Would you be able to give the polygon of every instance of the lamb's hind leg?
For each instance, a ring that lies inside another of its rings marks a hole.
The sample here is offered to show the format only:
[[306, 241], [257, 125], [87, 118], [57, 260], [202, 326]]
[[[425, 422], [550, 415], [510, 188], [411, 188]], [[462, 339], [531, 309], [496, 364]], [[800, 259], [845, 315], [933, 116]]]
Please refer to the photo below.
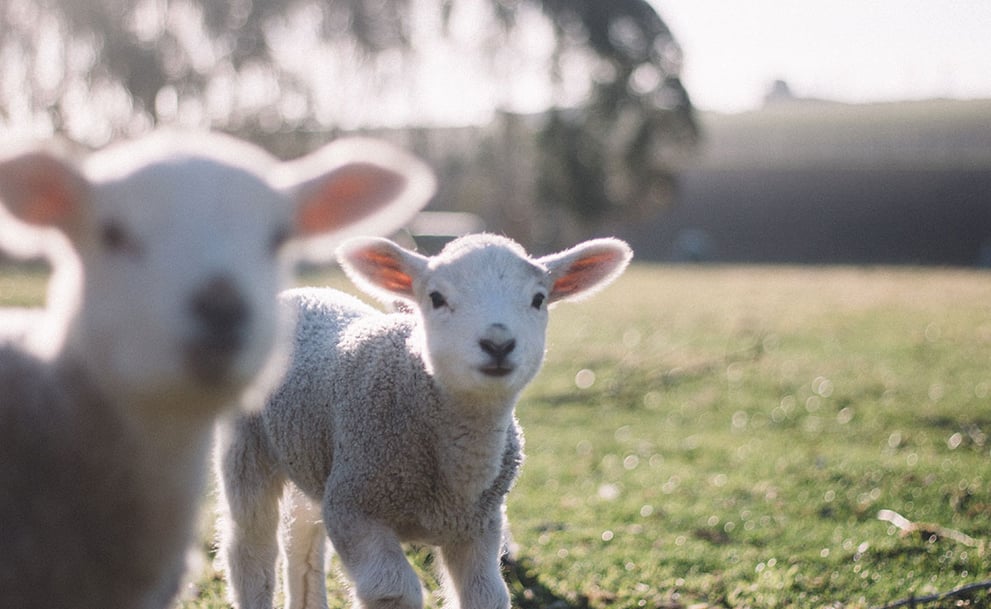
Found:
[[277, 469], [258, 417], [247, 417], [235, 421], [219, 438], [217, 464], [221, 481], [221, 510], [227, 510], [221, 523], [220, 538], [220, 557], [227, 575], [229, 600], [237, 609], [272, 609], [276, 583], [275, 570], [278, 548], [279, 499], [285, 479]]
[[282, 543], [285, 560], [285, 569], [286, 605], [288, 609], [327, 609], [325, 560], [325, 550], [327, 542], [327, 535], [322, 519], [319, 504], [309, 499], [293, 484], [287, 486], [283, 501]]

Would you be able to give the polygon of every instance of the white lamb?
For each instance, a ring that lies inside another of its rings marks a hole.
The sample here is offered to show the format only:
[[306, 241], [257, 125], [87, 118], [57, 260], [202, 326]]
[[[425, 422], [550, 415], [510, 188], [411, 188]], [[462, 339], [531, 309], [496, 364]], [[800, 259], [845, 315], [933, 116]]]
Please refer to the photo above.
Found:
[[[202, 491], [213, 424], [226, 405], [236, 404], [265, 369], [280, 369], [276, 346], [282, 325], [276, 295], [287, 277], [292, 242], [313, 244], [340, 232], [395, 229], [428, 200], [434, 178], [423, 165], [391, 147], [367, 141], [343, 141], [295, 162], [279, 163], [254, 146], [218, 135], [171, 134], [154, 136], [97, 153], [79, 164], [49, 150], [31, 150], [0, 159], [0, 239], [7, 248], [26, 254], [29, 245], [43, 248], [57, 269], [44, 322], [36, 324], [20, 312], [0, 317], [10, 327], [0, 340], [0, 605], [19, 608], [100, 609], [158, 609], [168, 606], [177, 593]], [[326, 242], [313, 255], [329, 252]]]
[[548, 304], [588, 295], [618, 277], [632, 256], [627, 244], [613, 239], [593, 240], [556, 255], [532, 259], [510, 239], [478, 234], [456, 240], [432, 259], [407, 251], [384, 239], [355, 239], [342, 246], [337, 258], [356, 285], [385, 302], [401, 300], [413, 311], [384, 314], [347, 295], [328, 289], [307, 288], [288, 291], [281, 298], [297, 317], [294, 352], [286, 378], [261, 413], [241, 417], [219, 445], [218, 464], [228, 514], [221, 533], [221, 556], [229, 578], [231, 602], [242, 609], [272, 608], [280, 496], [285, 494], [283, 540], [287, 605], [294, 609], [327, 607], [323, 553], [327, 533], [353, 585], [358, 606], [370, 609], [411, 609], [423, 607], [421, 584], [404, 556], [401, 541], [439, 545], [446, 573], [445, 607], [469, 609], [506, 609], [510, 598], [498, 568], [504, 536], [504, 502], [522, 461], [522, 437], [513, 412], [518, 396], [543, 363]]

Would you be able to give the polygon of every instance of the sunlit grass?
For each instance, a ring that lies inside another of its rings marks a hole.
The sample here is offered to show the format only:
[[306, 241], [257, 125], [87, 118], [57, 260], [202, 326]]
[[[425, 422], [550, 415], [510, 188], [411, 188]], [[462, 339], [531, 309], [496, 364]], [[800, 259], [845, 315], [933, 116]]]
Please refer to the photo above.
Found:
[[0, 307], [25, 307], [40, 306], [43, 302], [50, 274], [41, 265], [21, 265], [10, 263], [0, 263]]
[[[991, 528], [987, 431], [991, 428], [988, 394], [991, 377], [991, 277], [979, 273], [873, 269], [686, 269], [637, 268], [618, 286], [582, 307], [559, 308], [547, 368], [519, 410], [528, 432], [528, 464], [509, 506], [516, 534], [537, 578], [558, 596], [577, 606], [661, 607], [674, 600], [730, 607], [865, 607], [987, 578], [991, 564], [983, 552], [951, 542], [901, 538], [875, 516], [881, 507], [986, 538]], [[585, 367], [594, 373], [595, 383], [583, 391], [568, 384]]]
[[[507, 573], [517, 607], [572, 608], [866, 608], [991, 578], [991, 560], [984, 549], [926, 535], [900, 536], [891, 524], [876, 519], [879, 509], [891, 509], [912, 520], [954, 529], [985, 543], [991, 531], [991, 274], [950, 270], [635, 266], [616, 284], [587, 302], [561, 305], [552, 312], [546, 367], [522, 399], [517, 412], [526, 432], [528, 459], [508, 506], [519, 560]], [[185, 609], [223, 607], [223, 581], [206, 564]], [[0, 303], [21, 302], [19, 281], [0, 275]], [[332, 577], [331, 606], [345, 607], [348, 596]], [[328, 279], [351, 290], [338, 273]], [[308, 275], [304, 282], [324, 282], [324, 276]], [[418, 564], [428, 566], [431, 559], [421, 551]], [[973, 603], [990, 601], [980, 592]]]

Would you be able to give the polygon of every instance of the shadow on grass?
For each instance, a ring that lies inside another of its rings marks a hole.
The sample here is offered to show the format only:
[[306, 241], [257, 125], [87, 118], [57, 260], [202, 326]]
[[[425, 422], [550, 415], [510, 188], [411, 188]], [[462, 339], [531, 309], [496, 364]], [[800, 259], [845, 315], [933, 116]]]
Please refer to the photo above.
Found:
[[589, 605], [588, 599], [581, 595], [577, 595], [571, 600], [558, 595], [541, 583], [533, 565], [524, 557], [517, 557], [511, 558], [504, 557], [502, 563], [503, 574], [512, 596], [512, 604], [514, 608], [525, 609], [588, 609]]
[[[513, 609], [588, 609], [612, 605], [617, 599], [615, 595], [607, 591], [600, 591], [592, 596], [575, 592], [563, 596], [556, 593], [541, 582], [537, 570], [527, 558], [520, 556], [509, 558], [504, 556], [502, 560], [502, 573], [511, 593]], [[656, 609], [686, 609], [687, 606], [678, 600], [655, 600], [654, 604], [640, 605]], [[702, 609], [715, 609], [723, 605], [693, 604], [692, 606]]]

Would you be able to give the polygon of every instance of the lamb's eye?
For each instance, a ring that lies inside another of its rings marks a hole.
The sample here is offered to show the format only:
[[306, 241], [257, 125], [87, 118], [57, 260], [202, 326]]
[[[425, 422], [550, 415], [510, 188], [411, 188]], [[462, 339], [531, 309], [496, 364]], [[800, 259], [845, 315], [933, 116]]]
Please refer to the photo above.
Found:
[[115, 221], [109, 221], [102, 227], [101, 238], [102, 245], [110, 252], [134, 255], [140, 254], [140, 249], [121, 224]]
[[428, 295], [431, 300], [432, 305], [434, 309], [438, 309], [447, 305], [447, 303], [445, 299], [441, 293], [437, 291], [433, 291]]
[[291, 239], [291, 229], [288, 227], [281, 227], [272, 234], [270, 241], [270, 248], [273, 253], [277, 252]]
[[542, 293], [536, 293], [533, 298], [531, 304], [532, 307], [539, 310], [542, 306], [545, 301], [546, 295]]

